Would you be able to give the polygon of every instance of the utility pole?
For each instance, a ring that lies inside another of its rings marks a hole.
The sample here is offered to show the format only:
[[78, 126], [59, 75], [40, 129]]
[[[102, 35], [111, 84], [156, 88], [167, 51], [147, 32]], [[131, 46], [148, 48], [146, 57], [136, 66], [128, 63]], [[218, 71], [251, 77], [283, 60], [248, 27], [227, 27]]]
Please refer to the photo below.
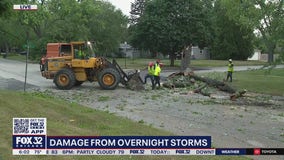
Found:
[[125, 58], [125, 68], [126, 70], [126, 66], [127, 52], [127, 42], [124, 42], [123, 46]]
[[25, 74], [24, 89], [24, 93], [26, 90], [27, 76], [28, 62], [29, 51], [30, 47], [29, 42], [29, 31], [27, 31], [27, 46], [26, 44], [27, 49], [26, 58], [25, 70]]

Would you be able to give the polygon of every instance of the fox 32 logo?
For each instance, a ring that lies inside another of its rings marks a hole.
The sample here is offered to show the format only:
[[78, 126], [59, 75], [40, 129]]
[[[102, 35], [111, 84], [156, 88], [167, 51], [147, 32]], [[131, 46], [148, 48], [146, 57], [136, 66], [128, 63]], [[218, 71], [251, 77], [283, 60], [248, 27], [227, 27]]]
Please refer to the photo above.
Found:
[[34, 148], [38, 149], [45, 148], [45, 140], [46, 142], [45, 138], [47, 137], [43, 136], [36, 136], [20, 135], [14, 135], [13, 138], [13, 148], [16, 149], [27, 149], [31, 148], [35, 149]]

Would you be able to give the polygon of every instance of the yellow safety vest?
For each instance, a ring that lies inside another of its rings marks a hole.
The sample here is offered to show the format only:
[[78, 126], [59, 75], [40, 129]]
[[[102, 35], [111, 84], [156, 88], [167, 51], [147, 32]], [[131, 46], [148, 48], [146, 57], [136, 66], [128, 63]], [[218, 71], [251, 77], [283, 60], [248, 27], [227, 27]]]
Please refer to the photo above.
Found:
[[85, 53], [83, 51], [79, 50], [79, 56], [80, 58], [84, 58], [85, 57]]
[[233, 72], [233, 65], [234, 67], [233, 63], [229, 63], [228, 66], [228, 72]]
[[150, 75], [154, 75], [155, 69], [154, 71], [154, 66], [148, 66], [148, 74]]
[[159, 76], [160, 75], [161, 69], [159, 65], [157, 64], [155, 64], [155, 67], [154, 76]]

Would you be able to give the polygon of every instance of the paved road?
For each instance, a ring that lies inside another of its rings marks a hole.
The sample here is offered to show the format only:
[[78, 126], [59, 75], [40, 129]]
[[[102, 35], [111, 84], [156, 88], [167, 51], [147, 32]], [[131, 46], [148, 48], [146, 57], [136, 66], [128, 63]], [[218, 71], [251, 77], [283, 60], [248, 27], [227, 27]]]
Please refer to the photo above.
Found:
[[[4, 59], [0, 58], [0, 76], [3, 79], [17, 80], [23, 82], [25, 81], [25, 63], [23, 62], [16, 61]], [[29, 63], [28, 66], [27, 78], [27, 82], [30, 86], [37, 86], [43, 88], [54, 88], [55, 85], [53, 84], [52, 80], [49, 80], [42, 77], [39, 68], [39, 64], [33, 64]], [[205, 68], [201, 70], [195, 70], [195, 73], [210, 72], [226, 72], [227, 68], [228, 67], [213, 67], [211, 68]], [[235, 66], [234, 69], [235, 71], [239, 71], [251, 69], [258, 69], [262, 67], [263, 66]], [[177, 70], [163, 70], [161, 74], [162, 77], [166, 77], [171, 74], [175, 72], [177, 72]], [[146, 74], [146, 70], [141, 72], [141, 77], [144, 77], [144, 74]], [[284, 65], [280, 65], [276, 67], [279, 68], [284, 68]], [[131, 70], [126, 70], [129, 71]], [[21, 86], [17, 87], [18, 88]]]
[[[16, 80], [22, 82], [22, 87], [18, 86], [21, 84], [17, 84], [18, 87], [16, 87], [17, 89], [24, 88], [25, 74], [25, 63], [23, 62], [16, 61], [4, 59], [0, 58], [0, 77], [2, 77], [2, 81], [4, 81], [5, 78], [7, 83]], [[44, 88], [49, 88], [54, 85], [52, 81], [53, 80], [48, 80], [42, 77], [39, 68], [39, 64], [28, 64], [27, 81], [28, 84], [27, 87], [36, 86]], [[8, 85], [10, 86], [9, 88], [13, 87], [13, 85]], [[6, 85], [4, 84], [2, 83], [2, 85]]]

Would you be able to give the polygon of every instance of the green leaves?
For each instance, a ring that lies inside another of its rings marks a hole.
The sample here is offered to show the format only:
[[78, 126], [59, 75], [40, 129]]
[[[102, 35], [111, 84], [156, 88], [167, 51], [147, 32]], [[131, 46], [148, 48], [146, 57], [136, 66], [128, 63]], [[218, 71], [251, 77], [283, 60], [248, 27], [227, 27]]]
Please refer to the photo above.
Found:
[[211, 48], [211, 55], [213, 59], [229, 59], [229, 58], [241, 60], [246, 60], [249, 56], [253, 54], [253, 41], [254, 37], [252, 23], [245, 18], [244, 19], [246, 13], [242, 13], [248, 8], [241, 8], [246, 5], [244, 1], [235, 1], [217, 0], [214, 4], [213, 15], [214, 17], [212, 22], [214, 27], [212, 41], [210, 48]]
[[202, 3], [200, 0], [178, 0], [174, 1], [166, 0], [153, 0], [151, 1], [146, 1], [146, 7], [144, 13], [140, 18], [138, 23], [132, 26], [132, 30], [131, 43], [136, 47], [140, 48], [149, 49], [154, 52], [161, 52], [166, 55], [169, 54], [173, 54], [178, 51], [181, 51], [183, 47], [193, 43], [197, 44], [202, 41], [202, 42], [206, 42], [208, 40], [200, 40], [202, 39], [206, 39], [207, 37], [205, 32], [207, 32], [205, 24], [206, 20], [205, 11], [207, 11], [202, 9]]
[[[8, 23], [1, 23], [0, 30], [4, 30], [10, 33], [17, 33], [23, 31], [17, 35], [23, 40], [19, 46], [19, 49], [26, 41], [28, 35], [30, 40], [36, 42], [36, 48], [32, 54], [40, 55], [42, 51], [45, 47], [47, 42], [65, 42], [76, 41], [91, 40], [96, 42], [97, 46], [96, 50], [101, 53], [112, 52], [116, 50], [121, 42], [126, 40], [123, 39], [127, 28], [127, 19], [120, 10], [116, 10], [114, 6], [111, 3], [103, 1], [86, 0], [82, 1], [74, 0], [41, 0], [37, 1], [31, 1], [39, 6], [37, 11], [14, 11], [12, 16], [8, 17], [0, 17], [4, 21], [8, 21]], [[5, 41], [0, 40], [0, 47], [6, 45], [7, 41], [9, 48], [16, 47], [14, 43], [10, 43], [10, 38], [12, 42], [13, 37], [8, 34]], [[12, 2], [16, 2], [16, 0]]]
[[284, 11], [283, 0], [268, 1], [264, 0], [250, 0], [232, 1], [220, 0], [221, 3], [226, 10], [226, 14], [228, 18], [236, 23], [237, 25], [242, 26], [242, 30], [245, 27], [252, 31], [252, 29], [258, 33], [256, 36], [263, 40], [259, 41], [264, 43], [257, 46], [257, 47], [262, 48], [265, 46], [265, 51], [269, 53], [269, 62], [273, 62], [273, 55], [277, 46], [283, 37], [278, 35], [281, 35], [284, 23], [283, 19]]

